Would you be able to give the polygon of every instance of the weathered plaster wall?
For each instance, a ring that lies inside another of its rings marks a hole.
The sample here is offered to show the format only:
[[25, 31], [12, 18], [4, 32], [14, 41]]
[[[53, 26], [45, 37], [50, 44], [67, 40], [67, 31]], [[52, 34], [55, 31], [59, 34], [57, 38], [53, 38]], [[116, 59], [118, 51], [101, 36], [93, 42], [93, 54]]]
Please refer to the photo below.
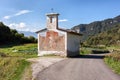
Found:
[[79, 49], [80, 51], [80, 36], [79, 35], [75, 35], [70, 33], [67, 33], [67, 56], [75, 56], [79, 55], [79, 51], [80, 53]]
[[65, 33], [63, 33], [59, 31], [55, 30], [57, 31], [50, 30], [45, 32], [39, 33], [39, 40], [38, 38], [39, 42], [39, 45], [38, 43], [39, 47], [38, 49], [40, 50], [38, 50], [39, 54], [37, 55], [41, 56], [46, 54], [50, 54], [63, 55], [63, 56], [66, 55], [65, 48]]

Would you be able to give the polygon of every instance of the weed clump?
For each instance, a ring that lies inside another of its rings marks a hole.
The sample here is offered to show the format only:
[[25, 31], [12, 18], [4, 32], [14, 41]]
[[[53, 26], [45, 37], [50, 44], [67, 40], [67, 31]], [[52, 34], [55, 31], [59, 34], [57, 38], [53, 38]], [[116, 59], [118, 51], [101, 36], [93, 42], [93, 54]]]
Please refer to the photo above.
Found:
[[1, 52], [0, 53], [0, 57], [7, 57], [7, 55], [5, 53]]

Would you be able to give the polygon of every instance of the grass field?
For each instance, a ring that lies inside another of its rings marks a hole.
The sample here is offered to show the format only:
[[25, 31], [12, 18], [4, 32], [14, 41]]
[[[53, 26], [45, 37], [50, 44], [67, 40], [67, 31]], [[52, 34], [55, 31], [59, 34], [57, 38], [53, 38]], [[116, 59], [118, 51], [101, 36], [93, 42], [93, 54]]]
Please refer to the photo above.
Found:
[[[24, 77], [22, 77], [25, 71], [23, 70], [27, 69], [31, 69], [29, 67], [31, 63], [26, 61], [27, 58], [37, 57], [37, 44], [22, 44], [24, 45], [19, 45], [15, 46], [11, 45], [0, 46], [0, 80], [19, 80]], [[29, 76], [31, 75], [30, 73]]]
[[5, 54], [6, 56], [10, 56], [14, 57], [12, 56], [17, 57], [21, 57], [25, 58], [36, 57], [37, 53], [37, 44], [22, 44], [24, 45], [10, 46], [5, 46], [7, 45], [3, 46], [0, 46], [0, 54]]

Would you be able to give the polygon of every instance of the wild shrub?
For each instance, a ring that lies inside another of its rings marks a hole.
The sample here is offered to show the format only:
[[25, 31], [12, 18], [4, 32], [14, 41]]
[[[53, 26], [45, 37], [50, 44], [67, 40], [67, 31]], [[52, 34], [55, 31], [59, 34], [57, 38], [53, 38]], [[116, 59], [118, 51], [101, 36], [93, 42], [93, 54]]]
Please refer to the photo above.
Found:
[[1, 52], [0, 53], [0, 57], [7, 57], [7, 55], [5, 53]]

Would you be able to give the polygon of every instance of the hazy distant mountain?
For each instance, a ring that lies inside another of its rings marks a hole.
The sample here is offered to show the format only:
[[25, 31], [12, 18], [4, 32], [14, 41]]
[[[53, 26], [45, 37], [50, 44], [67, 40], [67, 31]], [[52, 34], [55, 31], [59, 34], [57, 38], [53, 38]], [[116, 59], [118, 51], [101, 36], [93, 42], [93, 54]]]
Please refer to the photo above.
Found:
[[120, 24], [120, 14], [119, 16], [112, 18], [106, 19], [102, 21], [96, 21], [89, 24], [80, 24], [76, 26], [75, 25], [72, 29], [76, 31], [80, 31], [78, 32], [83, 34], [82, 41], [83, 39], [83, 41], [87, 39], [91, 36], [93, 36], [97, 34], [102, 32], [107, 31], [115, 27]]
[[23, 33], [25, 37], [26, 36], [29, 37], [27, 36], [32, 36], [36, 38], [37, 38], [37, 34], [35, 32], [25, 31], [18, 31], [19, 33]]

